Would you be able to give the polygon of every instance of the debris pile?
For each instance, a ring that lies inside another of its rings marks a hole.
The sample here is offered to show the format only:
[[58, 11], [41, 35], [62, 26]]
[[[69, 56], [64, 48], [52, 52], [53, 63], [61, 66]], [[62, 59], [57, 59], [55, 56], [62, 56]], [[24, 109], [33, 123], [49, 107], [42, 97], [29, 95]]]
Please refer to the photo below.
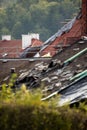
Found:
[[[9, 72], [9, 67], [11, 68], [11, 72], [16, 71], [17, 71], [18, 75], [19, 75], [14, 85], [14, 88], [20, 88], [22, 84], [24, 84], [26, 85], [28, 89], [33, 89], [39, 87], [42, 89], [43, 97], [42, 101], [43, 100], [46, 100], [52, 97], [56, 94], [58, 93], [62, 95], [60, 101], [61, 102], [60, 105], [63, 105], [67, 101], [73, 103], [80, 100], [81, 99], [86, 98], [87, 77], [87, 40], [82, 40], [81, 38], [81, 40], [71, 46], [67, 47], [64, 51], [62, 51], [58, 54], [53, 57], [52, 59], [44, 61], [21, 61], [21, 63], [17, 62], [14, 65], [13, 61], [12, 63], [9, 62], [5, 63], [1, 63], [0, 61], [0, 64], [3, 64], [3, 66], [1, 66], [2, 70], [1, 72], [6, 68], [4, 67], [8, 66], [8, 70]], [[7, 72], [5, 74], [4, 81], [8, 80], [9, 78], [9, 76]], [[4, 70], [3, 74], [5, 72]], [[80, 92], [81, 90], [81, 94]], [[65, 99], [67, 100], [64, 100]]]

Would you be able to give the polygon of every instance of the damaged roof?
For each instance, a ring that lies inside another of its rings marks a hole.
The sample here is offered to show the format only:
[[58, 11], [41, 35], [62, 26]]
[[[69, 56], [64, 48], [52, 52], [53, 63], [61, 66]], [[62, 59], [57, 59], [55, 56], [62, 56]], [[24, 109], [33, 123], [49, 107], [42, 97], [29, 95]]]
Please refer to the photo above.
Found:
[[76, 17], [75, 17], [61, 28], [61, 29], [47, 40], [43, 45], [40, 51], [40, 55], [42, 56], [48, 54], [46, 53], [50, 53], [51, 56], [53, 56], [59, 52], [59, 47], [61, 47], [69, 45], [79, 40], [82, 36], [87, 35], [87, 2], [86, 0], [82, 0], [82, 7], [80, 11]]
[[[87, 99], [87, 36], [86, 38], [87, 32], [87, 28], [84, 27], [87, 27], [87, 10], [86, 12], [87, 6], [87, 1], [83, 0], [82, 3], [82, 12], [80, 12], [78, 16], [73, 19], [67, 24], [63, 27], [55, 34], [44, 43], [45, 44], [41, 46], [37, 45], [41, 48], [40, 52], [41, 56], [47, 53], [51, 53], [52, 59], [48, 59], [43, 61], [43, 59], [38, 61], [39, 60], [31, 61], [18, 61], [2, 63], [2, 60], [0, 63], [0, 70], [1, 68], [0, 79], [1, 83], [6, 82], [10, 79], [9, 73], [10, 75], [14, 72], [11, 71], [11, 74], [9, 68], [11, 69], [11, 68], [15, 67], [18, 77], [16, 81], [12, 87], [14, 88], [12, 89], [19, 88], [20, 88], [22, 84], [25, 84], [27, 88], [31, 90], [38, 87], [41, 88], [42, 94], [43, 94], [42, 101], [45, 100], [49, 99], [55, 95], [60, 93], [60, 97], [58, 100], [58, 105], [61, 106], [66, 104], [67, 103], [72, 104], [78, 102], [82, 100]], [[26, 48], [25, 53], [34, 49], [35, 49], [33, 45], [31, 50], [27, 49]]]
[[[87, 84], [87, 80], [85, 80], [87, 76], [87, 75], [83, 78], [74, 84], [75, 88], [74, 90], [71, 88], [74, 88], [72, 83], [74, 82], [70, 80], [70, 79], [74, 77], [74, 76], [87, 70], [87, 40], [80, 39], [79, 41], [67, 47], [65, 48], [67, 49], [62, 50], [57, 54], [52, 59], [44, 61], [43, 60], [39, 61], [22, 61], [20, 62], [16, 61], [12, 62], [10, 61], [6, 63], [2, 63], [0, 61], [0, 66], [1, 70], [2, 70], [0, 75], [3, 75], [4, 80], [3, 81], [3, 82], [9, 78], [10, 70], [9, 68], [11, 68], [15, 67], [16, 71], [18, 74], [19, 75], [14, 87], [20, 88], [23, 83], [27, 86], [28, 89], [31, 89], [39, 87], [41, 88], [43, 95], [43, 100], [47, 100], [48, 99], [57, 93], [60, 93], [62, 96], [60, 100], [64, 103], [63, 99], [64, 95], [67, 100], [67, 93], [66, 95], [65, 92], [68, 93], [69, 93], [68, 88], [70, 88], [72, 89], [71, 93], [74, 93], [75, 90], [75, 94], [80, 91], [80, 87], [85, 90], [86, 84]], [[80, 98], [76, 97], [71, 98], [71, 103], [73, 103], [80, 100], [82, 97], [83, 99], [82, 92], [80, 96], [80, 93], [79, 95]], [[83, 84], [79, 86], [79, 88], [75, 86], [77, 86], [82, 83]], [[63, 64], [67, 62], [65, 61], [69, 61], [68, 64]], [[43, 84], [45, 85], [41, 87], [41, 84]], [[77, 79], [81, 78], [82, 77], [78, 77]], [[64, 93], [63, 93], [63, 89], [64, 89]], [[66, 88], [68, 89], [65, 90], [65, 88]], [[72, 61], [69, 60], [72, 59]], [[78, 100], [75, 99], [78, 98]], [[61, 102], [60, 106], [62, 104]], [[5, 72], [4, 70], [5, 67]], [[3, 64], [3, 66], [1, 65]], [[84, 85], [83, 83], [84, 81]], [[78, 92], [77, 90], [78, 88]], [[85, 92], [84, 90], [83, 92]], [[86, 97], [85, 95], [84, 97]]]
[[80, 32], [81, 24], [81, 20], [75, 17], [75, 18], [70, 21], [70, 22], [65, 25], [56, 33], [50, 38], [45, 42], [41, 50], [40, 51], [41, 56], [46, 54], [48, 52], [52, 55], [50, 56], [54, 56], [57, 52], [58, 54], [58, 49], [60, 48], [56, 48], [59, 44], [59, 47], [66, 46], [71, 44], [76, 41], [78, 41], [79, 38], [80, 40], [81, 34], [81, 30]]

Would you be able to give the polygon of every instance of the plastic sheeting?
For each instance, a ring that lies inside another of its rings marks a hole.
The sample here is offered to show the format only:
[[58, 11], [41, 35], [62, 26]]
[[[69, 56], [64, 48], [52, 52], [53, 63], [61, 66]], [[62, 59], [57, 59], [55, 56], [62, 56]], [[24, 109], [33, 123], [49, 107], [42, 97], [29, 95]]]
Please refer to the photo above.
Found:
[[65, 89], [59, 92], [61, 93], [58, 94], [61, 94], [60, 101], [59, 99], [58, 105], [61, 106], [62, 106], [68, 103], [71, 104], [72, 104], [79, 101], [83, 99], [86, 99], [87, 97], [87, 77], [85, 77], [85, 78], [74, 84], [69, 87], [68, 87]]
[[41, 51], [45, 49], [48, 45], [52, 43], [52, 41], [54, 41], [57, 37], [61, 36], [64, 32], [68, 32], [72, 27], [76, 20], [76, 17], [74, 17], [71, 21], [66, 24], [56, 33], [46, 41], [45, 42], [41, 50]]

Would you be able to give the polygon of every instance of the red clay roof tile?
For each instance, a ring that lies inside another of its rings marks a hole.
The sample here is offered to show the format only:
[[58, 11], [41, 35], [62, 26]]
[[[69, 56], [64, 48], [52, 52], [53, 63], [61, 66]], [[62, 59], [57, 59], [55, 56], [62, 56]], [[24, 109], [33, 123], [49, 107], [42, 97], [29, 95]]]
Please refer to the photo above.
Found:
[[[19, 57], [21, 52], [25, 50], [22, 49], [22, 40], [9, 40], [11, 41], [4, 40], [0, 40], [0, 58], [1, 58], [5, 55], [3, 54], [7, 54], [6, 58], [7, 57], [10, 58], [15, 58]], [[43, 43], [42, 42], [36, 39], [32, 39], [32, 42], [30, 47], [34, 47], [39, 46]]]

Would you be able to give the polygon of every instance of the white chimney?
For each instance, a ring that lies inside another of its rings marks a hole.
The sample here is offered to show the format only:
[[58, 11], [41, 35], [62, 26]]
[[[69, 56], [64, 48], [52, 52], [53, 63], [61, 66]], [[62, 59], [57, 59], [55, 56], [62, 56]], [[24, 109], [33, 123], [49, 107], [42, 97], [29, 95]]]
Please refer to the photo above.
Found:
[[34, 33], [29, 33], [31, 34], [23, 35], [22, 36], [22, 49], [24, 49], [30, 46], [32, 42], [31, 42], [33, 38], [36, 39], [40, 40], [39, 39], [39, 34], [37, 33], [38, 34]]
[[37, 33], [31, 33], [30, 36], [31, 34], [31, 39], [34, 39], [32, 38], [37, 39], [39, 40], [39, 34]]
[[22, 49], [24, 49], [30, 46], [31, 44], [31, 36], [29, 35], [22, 35]]
[[2, 40], [9, 40], [7, 41], [11, 40], [11, 35], [2, 35]]

